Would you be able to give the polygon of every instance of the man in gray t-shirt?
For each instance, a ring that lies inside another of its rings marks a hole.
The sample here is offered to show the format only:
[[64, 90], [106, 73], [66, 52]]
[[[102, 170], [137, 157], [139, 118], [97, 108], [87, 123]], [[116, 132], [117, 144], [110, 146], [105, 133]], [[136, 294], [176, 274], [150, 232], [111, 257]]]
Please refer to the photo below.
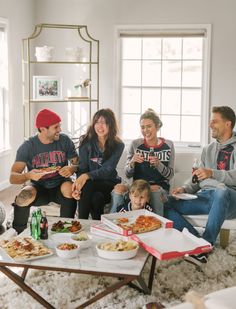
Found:
[[[61, 205], [60, 216], [74, 218], [77, 203], [72, 197], [72, 184], [70, 177], [77, 169], [78, 159], [73, 142], [67, 135], [61, 133], [61, 125], [60, 127], [61, 118], [55, 113], [48, 109], [43, 109], [36, 115], [36, 126], [39, 131], [37, 135], [31, 137], [27, 140], [18, 148], [15, 162], [11, 168], [10, 183], [15, 184], [21, 184], [30, 181], [21, 191], [16, 197], [15, 201], [12, 205], [14, 206], [14, 215], [13, 226], [19, 234], [26, 228], [29, 214], [31, 204], [37, 206], [47, 204], [52, 201], [59, 203]], [[27, 172], [24, 171], [27, 166]]]

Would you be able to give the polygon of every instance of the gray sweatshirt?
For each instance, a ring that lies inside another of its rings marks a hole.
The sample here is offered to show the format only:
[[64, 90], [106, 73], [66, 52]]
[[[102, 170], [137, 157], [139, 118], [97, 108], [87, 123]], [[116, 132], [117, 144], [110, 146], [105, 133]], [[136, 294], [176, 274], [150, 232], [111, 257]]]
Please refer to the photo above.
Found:
[[[207, 189], [226, 186], [235, 190], [236, 190], [236, 134], [234, 131], [231, 138], [222, 144], [217, 141], [218, 140], [214, 141], [204, 148], [201, 155], [201, 163], [200, 167], [204, 168], [208, 168], [213, 170], [213, 174], [212, 178], [208, 178], [202, 181], [197, 184], [192, 183], [190, 178], [183, 186], [188, 193], [194, 193], [201, 189]], [[219, 159], [220, 153], [225, 152], [225, 156], [228, 161], [226, 170], [224, 169], [224, 165], [220, 166], [222, 162]], [[227, 150], [230, 149], [230, 152]]]

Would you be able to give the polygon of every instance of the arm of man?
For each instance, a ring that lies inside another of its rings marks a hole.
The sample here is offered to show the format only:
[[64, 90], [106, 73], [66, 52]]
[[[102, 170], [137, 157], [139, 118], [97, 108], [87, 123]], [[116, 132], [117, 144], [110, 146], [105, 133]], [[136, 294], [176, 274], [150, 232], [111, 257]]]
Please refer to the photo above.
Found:
[[78, 164], [79, 160], [77, 156], [76, 157], [69, 159], [70, 165], [62, 167], [59, 171], [59, 174], [63, 177], [67, 178], [71, 176], [76, 172], [78, 168]]
[[13, 165], [11, 169], [10, 178], [10, 183], [13, 184], [22, 184], [29, 180], [32, 180], [37, 181], [47, 173], [44, 172], [37, 172], [37, 170], [34, 170], [34, 169], [29, 172], [24, 172], [25, 166], [26, 168], [26, 164], [27, 163], [23, 162], [16, 161]]

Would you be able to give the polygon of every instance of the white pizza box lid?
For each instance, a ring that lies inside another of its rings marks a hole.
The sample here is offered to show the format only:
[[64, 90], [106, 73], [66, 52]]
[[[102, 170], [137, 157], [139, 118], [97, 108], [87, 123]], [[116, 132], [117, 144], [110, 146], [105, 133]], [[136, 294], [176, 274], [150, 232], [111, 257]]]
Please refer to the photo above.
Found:
[[121, 239], [126, 241], [131, 238], [127, 236], [124, 236], [111, 228], [105, 224], [104, 223], [101, 223], [93, 225], [90, 228], [90, 232], [93, 234], [100, 236], [101, 236], [112, 239]]
[[101, 216], [101, 221], [115, 231], [119, 233], [124, 236], [129, 236], [133, 234], [132, 229], [132, 228], [128, 229], [124, 229], [121, 227], [117, 225], [117, 219], [120, 218], [126, 218], [130, 219], [128, 223], [134, 223], [137, 217], [141, 215], [149, 216], [153, 216], [157, 218], [161, 221], [162, 225], [162, 228], [172, 228], [173, 226], [173, 221], [171, 221], [165, 218], [147, 210], [143, 209], [139, 210], [122, 212], [117, 213], [105, 214]]
[[148, 252], [160, 260], [166, 260], [179, 257], [184, 256], [203, 253], [204, 252], [208, 252], [212, 250], [212, 245], [208, 242], [202, 238], [199, 238], [190, 233], [186, 228], [181, 232], [173, 228], [169, 229], [160, 228], [160, 229], [145, 233], [139, 234], [133, 234], [130, 238], [136, 241]]

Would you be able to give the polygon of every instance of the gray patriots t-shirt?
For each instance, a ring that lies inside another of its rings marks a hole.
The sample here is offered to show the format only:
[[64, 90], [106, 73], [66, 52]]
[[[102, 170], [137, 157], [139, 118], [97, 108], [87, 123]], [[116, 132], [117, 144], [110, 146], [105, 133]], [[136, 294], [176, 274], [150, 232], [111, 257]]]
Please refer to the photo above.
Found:
[[[61, 133], [58, 141], [55, 141], [49, 144], [44, 144], [39, 140], [38, 135], [31, 137], [22, 144], [17, 151], [15, 162], [25, 162], [28, 170], [29, 171], [33, 169], [38, 169], [53, 166], [58, 166], [63, 167], [68, 165], [68, 160], [77, 157], [74, 144], [70, 138], [66, 135]], [[56, 172], [44, 175], [39, 181], [31, 181], [34, 183], [42, 186], [46, 188], [54, 188], [58, 186], [63, 182], [65, 178], [63, 177], [56, 171]]]

